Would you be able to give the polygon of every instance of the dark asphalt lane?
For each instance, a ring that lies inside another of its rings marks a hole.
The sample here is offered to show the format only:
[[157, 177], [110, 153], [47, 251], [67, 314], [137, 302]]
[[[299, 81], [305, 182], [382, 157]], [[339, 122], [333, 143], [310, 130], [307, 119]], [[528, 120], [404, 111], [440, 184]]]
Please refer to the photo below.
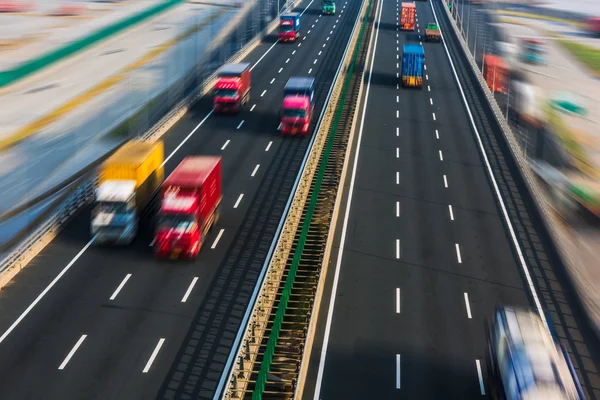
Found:
[[[424, 43], [427, 76], [422, 90], [396, 88], [397, 63], [404, 43], [415, 42], [414, 34], [396, 31], [398, 1], [383, 0], [383, 7], [354, 184], [351, 207], [346, 227], [344, 219], [346, 203], [338, 215], [337, 243], [345, 238], [337, 283], [334, 278], [339, 256], [334, 246], [325, 288], [326, 295], [321, 305], [304, 398], [326, 399], [343, 398], [403, 398], [426, 399], [453, 398], [482, 398], [476, 359], [480, 362], [484, 384], [486, 376], [484, 323], [498, 304], [535, 307], [530, 291], [490, 179], [449, 61], [442, 43]], [[572, 350], [577, 344], [577, 333], [583, 338], [584, 349], [575, 351], [574, 361], [588, 388], [598, 388], [594, 364], [598, 359], [595, 344], [584, 324], [573, 297], [562, 284], [560, 269], [520, 184], [504, 148], [490, 138], [499, 133], [475, 92], [467, 91], [467, 99], [479, 132], [484, 134], [485, 152], [494, 154], [491, 163], [528, 265], [532, 270], [536, 290], [566, 336], [566, 345]], [[435, 20], [429, 2], [416, 2], [421, 33], [427, 22]], [[452, 50], [455, 66], [464, 69], [464, 59], [457, 60], [455, 45]], [[454, 40], [446, 23], [440, 22], [447, 41]], [[319, 370], [323, 348], [326, 356], [321, 376]], [[472, 77], [461, 74], [461, 84]], [[333, 313], [329, 314], [332, 297], [335, 301]], [[435, 3], [438, 19], [442, 13]]]
[[[319, 17], [320, 3], [313, 1], [302, 19], [306, 39], [294, 44], [277, 44], [254, 69], [250, 106], [257, 105], [251, 113], [248, 109], [236, 116], [210, 116], [166, 164], [167, 175], [187, 154], [221, 154], [223, 158], [223, 200], [220, 221], [208, 238], [196, 263], [173, 263], [154, 261], [149, 246], [153, 236], [147, 227], [130, 248], [90, 247], [81, 252], [89, 239], [89, 210], [82, 212], [65, 229], [0, 295], [0, 332], [4, 333], [61, 271], [70, 264], [70, 268], [0, 344], [0, 398], [8, 398], [179, 398], [191, 395], [208, 399], [214, 391], [226, 359], [309, 142], [309, 138], [281, 138], [276, 131], [282, 88], [291, 75], [311, 75], [317, 77], [317, 116], [321, 110], [361, 4], [356, 0], [351, 0], [338, 6], [345, 11], [334, 17]], [[210, 102], [202, 101], [168, 132], [165, 138], [165, 154], [169, 155], [202, 121], [210, 109]], [[87, 336], [62, 371], [57, 369], [83, 334]], [[161, 337], [165, 339], [147, 374], [141, 373]], [[255, 61], [272, 45], [272, 41], [259, 46], [247, 59]], [[132, 275], [113, 301], [108, 300], [128, 274]], [[180, 302], [195, 276], [199, 278], [185, 303]], [[221, 229], [222, 234], [214, 250], [210, 248]], [[237, 208], [232, 207], [243, 192], [243, 197]], [[304, 9], [310, 2], [304, 1], [299, 9]], [[256, 165], [261, 165], [252, 178]]]

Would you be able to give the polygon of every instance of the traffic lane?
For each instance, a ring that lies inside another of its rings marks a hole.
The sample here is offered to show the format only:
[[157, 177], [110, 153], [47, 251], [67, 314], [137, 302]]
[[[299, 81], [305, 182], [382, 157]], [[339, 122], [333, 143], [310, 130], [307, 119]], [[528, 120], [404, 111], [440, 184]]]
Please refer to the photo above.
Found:
[[[13, 286], [19, 286], [18, 295], [21, 301], [15, 301], [14, 295], [6, 296], [12, 291], [3, 291], [5, 299], [4, 304], [10, 304], [11, 313], [2, 315], [13, 316], [15, 312], [24, 310], [37, 295], [38, 286], [34, 288], [24, 297], [26, 291], [22, 283], [31, 279], [40, 279], [40, 287], [44, 288], [81, 249], [76, 246], [78, 244], [83, 247], [87, 241], [88, 233], [88, 224], [87, 217], [78, 216], [78, 220], [83, 222], [73, 222], [66, 228], [65, 232], [68, 239], [63, 247], [50, 246], [52, 250], [61, 254], [57, 257], [54, 253], [47, 256], [43, 253], [38, 257], [45, 260], [43, 273], [29, 269], [25, 270], [31, 274], [22, 273], [14, 281]], [[187, 116], [198, 117], [198, 109], [196, 108], [174, 126], [165, 138], [166, 155], [170, 154], [180, 143], [198, 124], [194, 119]], [[237, 121], [232, 119], [228, 120], [219, 120], [219, 124], [227, 124], [229, 129], [233, 130]], [[167, 174], [179, 163], [169, 162], [166, 166]], [[224, 176], [227, 177], [228, 163], [225, 158], [224, 163]], [[1, 327], [9, 327], [11, 318], [7, 318]], [[48, 263], [46, 259], [63, 260], [66, 262]], [[183, 137], [175, 137], [174, 132], [180, 132]], [[215, 137], [210, 133], [206, 135], [207, 140]], [[179, 151], [177, 155], [185, 153], [185, 149]], [[71, 243], [77, 244], [71, 247]], [[16, 290], [11, 293], [16, 294]], [[75, 225], [76, 229], [72, 230]]]

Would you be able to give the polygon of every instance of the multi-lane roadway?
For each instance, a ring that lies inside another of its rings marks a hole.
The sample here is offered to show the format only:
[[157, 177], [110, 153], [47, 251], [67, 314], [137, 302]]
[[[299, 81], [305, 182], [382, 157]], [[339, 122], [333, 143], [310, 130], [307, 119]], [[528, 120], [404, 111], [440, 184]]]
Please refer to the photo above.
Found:
[[320, 16], [320, 1], [303, 1], [297, 9], [302, 12], [302, 36], [296, 44], [279, 44], [271, 35], [246, 58], [252, 65], [253, 84], [248, 108], [237, 116], [212, 115], [209, 99], [203, 100], [164, 136], [167, 175], [188, 155], [209, 154], [223, 156], [223, 200], [220, 220], [209, 236], [196, 263], [171, 263], [154, 260], [151, 250], [152, 233], [146, 228], [131, 247], [124, 248], [96, 247], [89, 238], [89, 210], [82, 212], [30, 264], [0, 295], [0, 398], [13, 399], [43, 398], [48, 399], [169, 398], [212, 397], [220, 378], [251, 294], [266, 257], [311, 138], [282, 138], [276, 132], [283, 87], [290, 76], [314, 76], [317, 82], [316, 115], [320, 114], [361, 4], [359, 0], [339, 1], [337, 16]]
[[[599, 398], [600, 384], [596, 367], [600, 357], [597, 339], [590, 331], [519, 178], [481, 91], [477, 88], [439, 1], [417, 2], [416, 32], [399, 31], [400, 0], [380, 0], [374, 31], [374, 44], [365, 77], [365, 86], [353, 151], [332, 255], [318, 321], [304, 398], [325, 399], [401, 398], [405, 399], [478, 398], [487, 395], [485, 320], [491, 316], [496, 305], [522, 306], [549, 312], [560, 337], [571, 353], [572, 360], [589, 398]], [[402, 88], [400, 77], [403, 44], [423, 41], [425, 24], [439, 20], [445, 43], [423, 43], [425, 51], [424, 85], [421, 90]]]

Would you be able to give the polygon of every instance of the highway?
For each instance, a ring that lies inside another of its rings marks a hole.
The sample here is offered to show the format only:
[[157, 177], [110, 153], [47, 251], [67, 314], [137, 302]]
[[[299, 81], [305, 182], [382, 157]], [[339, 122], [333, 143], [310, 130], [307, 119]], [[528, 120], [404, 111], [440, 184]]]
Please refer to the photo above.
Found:
[[[600, 382], [597, 368], [600, 357], [598, 341], [589, 329], [585, 317], [536, 214], [481, 91], [476, 89], [464, 56], [444, 14], [442, 1], [416, 2], [418, 28], [414, 33], [398, 31], [399, 0], [380, 0], [374, 33], [375, 43], [365, 74], [365, 86], [349, 168], [321, 305], [303, 399], [400, 398], [404, 399], [481, 398], [487, 394], [485, 323], [497, 304], [528, 307], [549, 312], [562, 342], [566, 345], [589, 399], [600, 398]], [[443, 43], [424, 43], [426, 65], [423, 90], [403, 89], [399, 76], [404, 43], [418, 43], [427, 23], [435, 20], [433, 6], [449, 52]]]
[[262, 267], [309, 142], [309, 138], [281, 138], [276, 131], [283, 87], [290, 76], [308, 75], [317, 77], [316, 116], [320, 113], [360, 7], [359, 0], [344, 0], [338, 3], [338, 16], [320, 17], [320, 3], [314, 0], [301, 3], [303, 35], [296, 44], [278, 44], [271, 35], [246, 58], [253, 64], [253, 83], [249, 108], [237, 116], [214, 116], [210, 111], [210, 99], [203, 99], [165, 135], [166, 174], [170, 173], [187, 154], [222, 154], [224, 195], [219, 222], [209, 236], [196, 262], [169, 263], [155, 260], [149, 246], [153, 234], [146, 228], [130, 248], [96, 247], [91, 243], [89, 233], [89, 210], [80, 213], [53, 241], [0, 295], [0, 397], [8, 399], [84, 399], [212, 398], [258, 275]]

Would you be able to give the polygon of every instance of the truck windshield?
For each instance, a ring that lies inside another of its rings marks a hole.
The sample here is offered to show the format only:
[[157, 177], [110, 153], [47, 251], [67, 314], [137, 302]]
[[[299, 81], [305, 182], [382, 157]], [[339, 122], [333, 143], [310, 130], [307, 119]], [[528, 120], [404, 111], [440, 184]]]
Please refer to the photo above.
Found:
[[290, 23], [290, 25], [281, 25], [280, 27], [280, 31], [283, 32], [291, 32], [293, 31], [293, 27]]
[[192, 230], [196, 225], [196, 221], [193, 215], [181, 214], [170, 214], [166, 215], [161, 215], [158, 224], [159, 228], [166, 229], [174, 229], [178, 231], [182, 231], [187, 232]]
[[306, 110], [300, 109], [285, 109], [284, 112], [284, 117], [294, 117], [301, 118], [306, 117]]
[[97, 214], [101, 212], [106, 213], [111, 213], [122, 214], [127, 212], [127, 203], [121, 202], [105, 202], [107, 201], [99, 203], [96, 209]]
[[217, 89], [215, 92], [215, 96], [218, 97], [232, 97], [230, 98], [236, 97], [237, 93], [237, 91], [233, 89]]

